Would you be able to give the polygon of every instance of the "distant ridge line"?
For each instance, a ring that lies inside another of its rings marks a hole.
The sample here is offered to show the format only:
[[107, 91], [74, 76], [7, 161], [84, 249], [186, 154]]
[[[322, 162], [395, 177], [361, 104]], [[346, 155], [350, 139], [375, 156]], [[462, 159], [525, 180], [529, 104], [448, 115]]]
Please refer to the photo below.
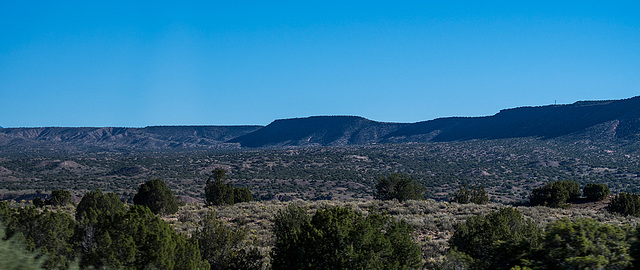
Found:
[[177, 125], [137, 127], [60, 127], [0, 128], [0, 149], [30, 147], [124, 149], [177, 149], [186, 148], [219, 149], [303, 147], [364, 145], [390, 143], [415, 143], [497, 139], [529, 137], [543, 139], [559, 138], [619, 141], [640, 140], [640, 96], [621, 100], [578, 101], [571, 104], [518, 107], [500, 110], [496, 115], [476, 117], [447, 117], [412, 123], [379, 122], [352, 115], [323, 115], [273, 120], [269, 125]]

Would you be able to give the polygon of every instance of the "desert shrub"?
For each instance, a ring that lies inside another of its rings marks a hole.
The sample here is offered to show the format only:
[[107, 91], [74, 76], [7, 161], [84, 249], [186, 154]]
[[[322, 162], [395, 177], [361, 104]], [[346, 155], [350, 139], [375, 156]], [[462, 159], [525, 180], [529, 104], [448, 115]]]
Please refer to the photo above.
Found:
[[205, 197], [207, 205], [231, 205], [235, 203], [246, 202], [253, 201], [253, 196], [248, 188], [235, 188], [229, 183], [225, 183], [226, 172], [222, 169], [216, 169], [212, 171], [211, 176], [207, 179], [205, 187]]
[[640, 225], [639, 225], [635, 227], [635, 231], [633, 233], [635, 237], [635, 241], [631, 241], [631, 245], [629, 254], [632, 259], [632, 265], [631, 269], [640, 269]]
[[285, 210], [280, 211], [275, 217], [273, 230], [276, 238], [275, 246], [272, 251], [273, 269], [413, 269], [421, 266], [420, 249], [411, 239], [413, 228], [403, 220], [397, 221], [387, 215], [372, 213], [365, 217], [360, 213], [344, 207], [328, 207], [320, 209], [311, 217], [302, 209], [295, 206], [291, 206]]
[[5, 201], [0, 201], [0, 221], [7, 223], [9, 222], [11, 217], [13, 213], [12, 208], [11, 210], [9, 202]]
[[253, 197], [251, 192], [248, 188], [244, 187], [240, 187], [242, 188], [234, 188], [234, 203], [248, 202], [253, 201]]
[[230, 183], [225, 183], [224, 181], [226, 174], [223, 169], [216, 169], [212, 171], [212, 175], [207, 179], [205, 187], [205, 197], [207, 205], [230, 205], [234, 203], [234, 195], [233, 188]]
[[41, 208], [45, 206], [46, 205], [46, 201], [39, 197], [37, 197], [32, 200], [32, 204], [36, 207]]
[[173, 194], [173, 192], [166, 186], [165, 182], [159, 179], [149, 180], [140, 186], [137, 194], [135, 195], [133, 200], [134, 204], [147, 206], [154, 213], [161, 215], [173, 214], [177, 212], [179, 207], [179, 203], [177, 199]]
[[[0, 239], [0, 269], [13, 270], [40, 269], [47, 258], [46, 256], [38, 256], [38, 253], [28, 251], [24, 242], [24, 237], [20, 234], [14, 234], [10, 239]], [[0, 236], [4, 237], [5, 233], [5, 225], [0, 221]]]
[[589, 183], [587, 184], [586, 184], [583, 190], [584, 195], [588, 200], [595, 201], [599, 201], [603, 200], [609, 196], [610, 191], [609, 187], [605, 184], [601, 184]]
[[47, 256], [42, 266], [46, 269], [66, 269], [74, 261], [76, 254], [76, 247], [74, 237], [76, 226], [76, 222], [70, 215], [63, 213], [46, 211], [42, 212], [33, 207], [18, 208], [11, 218], [7, 226], [6, 237], [9, 238], [17, 234], [23, 235], [27, 250], [32, 252], [36, 251], [41, 255]]
[[580, 198], [580, 187], [578, 183], [574, 181], [566, 180], [568, 181], [556, 181], [548, 183], [541, 187], [533, 189], [530, 198], [530, 204], [534, 206], [539, 205], [557, 208], [564, 208], [569, 206], [568, 202]]
[[424, 187], [408, 176], [402, 174], [394, 173], [386, 177], [379, 177], [378, 182], [375, 187], [376, 189], [375, 198], [381, 200], [389, 200], [396, 199], [400, 201], [411, 200], [425, 200], [423, 195], [425, 191]]
[[77, 221], [81, 223], [85, 221], [97, 222], [97, 217], [104, 214], [107, 215], [111, 215], [126, 211], [125, 205], [120, 200], [115, 193], [110, 193], [104, 194], [100, 189], [86, 193], [76, 207], [76, 212], [75, 216]]
[[[455, 226], [455, 231], [449, 242], [453, 251], [463, 253], [469, 256], [474, 269], [509, 269], [515, 266], [527, 264], [530, 259], [533, 250], [539, 247], [542, 231], [536, 226], [532, 220], [526, 219], [517, 209], [511, 208], [503, 208], [498, 211], [485, 216], [479, 215], [470, 217], [466, 221]], [[455, 257], [467, 258], [459, 255]]]
[[66, 190], [59, 189], [57, 190], [52, 191], [50, 199], [46, 201], [46, 204], [58, 206], [66, 205], [71, 203], [71, 194], [70, 192]]
[[567, 218], [558, 220], [547, 225], [545, 232], [545, 238], [543, 250], [546, 255], [545, 260], [548, 269], [624, 269], [631, 265], [631, 259], [629, 255], [629, 245], [625, 231], [618, 226], [603, 224], [590, 219], [579, 219], [575, 221], [571, 221]]
[[201, 258], [201, 254], [195, 242], [177, 233], [168, 223], [161, 219], [146, 206], [132, 205], [128, 211], [100, 211], [93, 221], [87, 221], [79, 236], [81, 245], [81, 260], [80, 264], [81, 268], [112, 269], [209, 269], [209, 264]]
[[489, 202], [489, 197], [482, 185], [475, 185], [468, 189], [466, 185], [461, 185], [457, 192], [456, 192], [454, 196], [450, 201], [462, 204], [470, 203], [481, 204], [485, 204]]
[[256, 248], [249, 247], [245, 244], [247, 232], [241, 228], [232, 229], [224, 225], [222, 221], [218, 220], [214, 212], [209, 212], [204, 216], [200, 227], [194, 235], [199, 245], [203, 258], [207, 260], [213, 269], [260, 269], [262, 264], [262, 256]]
[[632, 215], [630, 216], [640, 217], [640, 195], [633, 193], [620, 193], [613, 197], [607, 207], [608, 212], [617, 213], [623, 215]]

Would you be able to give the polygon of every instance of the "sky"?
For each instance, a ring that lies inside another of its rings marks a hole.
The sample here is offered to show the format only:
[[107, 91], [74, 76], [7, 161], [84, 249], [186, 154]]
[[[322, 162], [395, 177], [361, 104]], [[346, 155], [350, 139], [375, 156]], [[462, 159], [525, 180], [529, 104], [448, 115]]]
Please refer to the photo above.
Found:
[[506, 108], [572, 103], [581, 100], [604, 100], [629, 98], [640, 94], [640, 1], [222, 1], [25, 1], [0, 1], [0, 127], [79, 126], [141, 127], [155, 125], [265, 125], [277, 119], [325, 115], [355, 115], [378, 121], [411, 123], [443, 117], [492, 115]]

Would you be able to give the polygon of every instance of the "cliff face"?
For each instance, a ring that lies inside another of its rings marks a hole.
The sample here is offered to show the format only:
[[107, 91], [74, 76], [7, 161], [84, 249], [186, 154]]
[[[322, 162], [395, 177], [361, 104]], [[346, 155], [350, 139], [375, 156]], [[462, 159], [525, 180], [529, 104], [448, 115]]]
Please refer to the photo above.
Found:
[[372, 121], [361, 117], [351, 116], [317, 116], [313, 117], [277, 120], [263, 128], [256, 131], [231, 140], [228, 142], [238, 143], [244, 147], [287, 146], [313, 146], [315, 145], [332, 146], [358, 145], [376, 143], [385, 136], [401, 127], [405, 126], [408, 124], [392, 123], [384, 123]]
[[537, 107], [526, 107], [503, 110], [494, 116], [470, 118], [445, 118], [415, 123], [391, 133], [384, 138], [383, 142], [436, 141], [451, 141], [460, 140], [514, 138], [523, 137], [554, 138], [580, 133], [584, 136], [589, 134], [601, 136], [604, 131], [613, 127], [607, 124], [616, 122], [613, 133], [609, 132], [611, 138], [630, 139], [638, 138], [640, 131], [640, 96], [631, 99], [612, 101], [577, 102], [569, 105], [557, 105]]
[[555, 105], [536, 107], [525, 107], [503, 110], [493, 116], [444, 118], [414, 123], [388, 123], [378, 122], [355, 116], [322, 116], [277, 120], [266, 126], [159, 126], [142, 128], [92, 127], [77, 128], [55, 127], [31, 128], [8, 128], [0, 129], [0, 147], [60, 146], [137, 149], [211, 148], [236, 148], [322, 146], [344, 146], [383, 143], [430, 142], [467, 140], [479, 139], [483, 140], [525, 137], [533, 137], [545, 139], [565, 137], [632, 140], [640, 139], [640, 96], [628, 99], [609, 101], [583, 101], [568, 105]]

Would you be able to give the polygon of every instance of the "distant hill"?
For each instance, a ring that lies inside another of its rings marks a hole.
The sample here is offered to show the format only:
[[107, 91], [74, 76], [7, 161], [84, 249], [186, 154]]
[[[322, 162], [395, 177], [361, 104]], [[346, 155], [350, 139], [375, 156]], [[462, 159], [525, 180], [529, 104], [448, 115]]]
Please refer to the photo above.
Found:
[[609, 138], [630, 139], [637, 139], [640, 132], [640, 96], [629, 99], [613, 101], [583, 101], [568, 105], [553, 105], [538, 107], [525, 107], [502, 110], [496, 115], [485, 117], [461, 118], [444, 118], [410, 124], [391, 133], [384, 138], [381, 142], [444, 141], [449, 141], [479, 139], [493, 139], [527, 137], [550, 138], [580, 134], [588, 136], [601, 136], [606, 133]]
[[0, 146], [10, 147], [31, 146], [42, 146], [53, 145], [57, 147], [86, 147], [137, 149], [160, 149], [183, 148], [236, 148], [240, 146], [226, 143], [227, 140], [249, 133], [261, 128], [263, 126], [154, 126], [143, 128], [87, 127], [78, 128], [56, 127], [28, 128], [7, 128], [0, 130]]
[[239, 143], [244, 147], [287, 146], [334, 146], [357, 145], [375, 143], [390, 133], [409, 124], [376, 122], [361, 117], [351, 116], [316, 116], [314, 117], [287, 119], [275, 121], [263, 128], [256, 131], [231, 140], [228, 142]]
[[388, 123], [378, 122], [355, 116], [317, 116], [276, 120], [266, 126], [154, 126], [143, 128], [90, 127], [82, 128], [49, 127], [37, 128], [8, 128], [0, 129], [0, 147], [12, 147], [19, 149], [32, 146], [83, 147], [138, 149], [169, 149], [192, 148], [215, 149], [275, 147], [326, 146], [341, 146], [385, 143], [433, 142], [531, 137], [546, 139], [563, 137], [568, 139], [629, 140], [640, 140], [640, 96], [628, 99], [607, 101], [582, 101], [567, 105], [552, 105], [536, 107], [523, 107], [503, 110], [493, 116], [477, 117], [459, 117], [443, 118], [414, 123]]

